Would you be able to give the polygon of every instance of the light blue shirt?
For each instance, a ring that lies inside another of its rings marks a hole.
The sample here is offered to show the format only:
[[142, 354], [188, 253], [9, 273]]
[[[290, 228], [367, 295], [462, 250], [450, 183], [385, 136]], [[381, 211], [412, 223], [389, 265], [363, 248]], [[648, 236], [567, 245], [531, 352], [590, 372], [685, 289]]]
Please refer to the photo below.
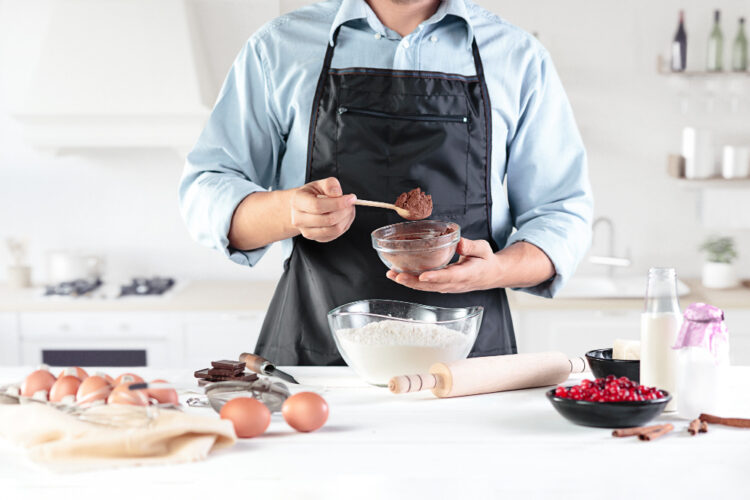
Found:
[[[523, 290], [551, 297], [571, 275], [590, 244], [592, 199], [587, 172], [586, 154], [569, 103], [548, 53], [534, 37], [467, 0], [444, 0], [436, 13], [405, 38], [383, 26], [364, 0], [331, 0], [311, 5], [275, 19], [251, 36], [234, 62], [206, 126], [187, 160], [179, 190], [182, 214], [194, 239], [223, 253], [236, 263], [253, 266], [267, 249], [240, 251], [229, 247], [228, 232], [234, 210], [243, 199], [255, 191], [297, 188], [305, 183], [307, 147], [313, 96], [327, 46], [337, 26], [341, 27], [332, 63], [332, 68], [357, 67], [434, 71], [471, 75], [476, 74], [470, 44], [475, 36], [483, 63], [492, 111], [492, 157], [491, 162], [492, 236], [500, 249], [523, 239], [542, 249], [553, 262], [557, 275], [546, 283]], [[291, 253], [291, 239], [283, 242], [286, 257]]]

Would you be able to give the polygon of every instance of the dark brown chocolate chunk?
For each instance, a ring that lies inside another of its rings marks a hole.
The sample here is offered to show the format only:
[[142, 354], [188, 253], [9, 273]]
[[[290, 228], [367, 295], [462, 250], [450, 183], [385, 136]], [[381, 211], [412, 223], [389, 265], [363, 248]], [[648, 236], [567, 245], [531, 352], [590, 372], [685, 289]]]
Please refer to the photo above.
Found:
[[207, 371], [209, 376], [229, 376], [229, 377], [242, 375], [245, 370], [243, 369], [238, 370], [227, 370], [212, 368]]
[[248, 373], [238, 377], [234, 377], [230, 378], [226, 377], [214, 377], [202, 378], [198, 380], [198, 386], [204, 386], [208, 384], [216, 382], [229, 381], [235, 381], [252, 382], [258, 379], [258, 374], [254, 373]]
[[244, 370], [245, 366], [246, 366], [244, 361], [222, 360], [212, 361], [211, 364], [214, 369], [224, 370], [239, 371]]

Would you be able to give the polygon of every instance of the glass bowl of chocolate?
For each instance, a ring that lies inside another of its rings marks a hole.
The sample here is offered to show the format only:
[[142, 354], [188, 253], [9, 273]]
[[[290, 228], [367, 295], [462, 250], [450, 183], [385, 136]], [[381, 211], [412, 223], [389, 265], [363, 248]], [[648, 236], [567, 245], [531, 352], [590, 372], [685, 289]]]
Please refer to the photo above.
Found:
[[394, 224], [382, 227], [372, 232], [371, 237], [373, 246], [383, 263], [389, 268], [397, 272], [418, 275], [424, 272], [441, 269], [448, 265], [455, 253], [460, 236], [460, 225], [450, 222], [427, 220], [419, 220]]

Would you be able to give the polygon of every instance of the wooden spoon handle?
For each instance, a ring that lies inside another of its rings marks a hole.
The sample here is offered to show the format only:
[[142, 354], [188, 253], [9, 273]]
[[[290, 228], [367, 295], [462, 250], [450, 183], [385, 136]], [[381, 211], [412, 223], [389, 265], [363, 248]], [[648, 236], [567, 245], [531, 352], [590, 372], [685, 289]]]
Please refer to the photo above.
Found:
[[394, 204], [382, 202], [356, 199], [355, 205], [366, 206], [389, 209], [396, 211], [401, 217], [405, 218], [409, 218], [409, 211], [403, 208], [399, 207]]
[[356, 199], [355, 205], [366, 206], [396, 210], [400, 208], [395, 205], [390, 203], [374, 201]]

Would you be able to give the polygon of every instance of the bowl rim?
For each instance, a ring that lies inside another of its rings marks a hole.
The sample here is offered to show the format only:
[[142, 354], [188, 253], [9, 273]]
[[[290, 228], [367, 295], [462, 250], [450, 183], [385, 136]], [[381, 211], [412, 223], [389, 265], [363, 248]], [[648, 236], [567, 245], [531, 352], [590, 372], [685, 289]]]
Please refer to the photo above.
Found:
[[[447, 246], [456, 241], [460, 240], [461, 230], [461, 226], [455, 222], [426, 219], [425, 220], [405, 221], [387, 225], [374, 229], [371, 233], [371, 241], [374, 248], [378, 250], [387, 250], [394, 251], [390, 249], [384, 249], [380, 244], [381, 241], [394, 241], [382, 237], [376, 236], [376, 233], [399, 226], [405, 227], [417, 224], [438, 225], [443, 225], [454, 229], [450, 234], [430, 235], [420, 239], [420, 241], [443, 238], [447, 237], [448, 243], [439, 247], [433, 247], [427, 250], [439, 249]], [[411, 249], [400, 249], [395, 251], [411, 251]], [[426, 249], [418, 249], [423, 252]]]
[[[668, 391], [660, 389], [659, 390], [666, 394], [662, 398], [640, 401], [622, 401], [614, 402], [610, 401], [601, 402], [597, 401], [577, 400], [568, 398], [564, 398], [554, 395], [557, 385], [555, 388], [548, 390], [545, 394], [550, 401], [566, 404], [575, 404], [581, 406], [614, 405], [622, 407], [622, 406], [635, 407], [646, 406], [664, 403], [668, 403], [672, 399], [672, 395]], [[566, 386], [570, 388], [574, 386]]]
[[[327, 317], [331, 317], [335, 315], [345, 316], [346, 315], [362, 315], [372, 317], [382, 318], [386, 320], [402, 321], [411, 323], [428, 324], [448, 324], [471, 319], [483, 314], [483, 306], [456, 307], [456, 308], [433, 306], [411, 302], [388, 299], [362, 299], [338, 306], [327, 313]], [[348, 311], [343, 311], [342, 309], [352, 305], [366, 302], [377, 302], [382, 303], [405, 304], [431, 310], [438, 310], [457, 311], [462, 310], [468, 312], [465, 316], [458, 318], [446, 320], [432, 321], [424, 321], [398, 317], [384, 314], [366, 312]]]
[[610, 358], [604, 358], [595, 356], [591, 353], [606, 351], [613, 351], [613, 348], [604, 348], [600, 349], [594, 349], [589, 351], [584, 354], [587, 359], [592, 359], [603, 362], [619, 364], [639, 364], [641, 360], [625, 360]]

